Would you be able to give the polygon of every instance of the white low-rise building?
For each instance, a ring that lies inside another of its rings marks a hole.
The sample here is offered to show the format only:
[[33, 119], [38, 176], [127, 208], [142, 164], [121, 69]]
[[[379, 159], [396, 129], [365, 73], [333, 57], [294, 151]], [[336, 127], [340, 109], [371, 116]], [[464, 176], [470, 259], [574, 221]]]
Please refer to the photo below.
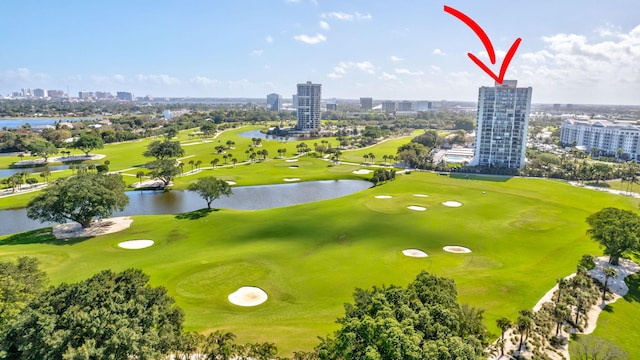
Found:
[[620, 152], [625, 159], [640, 161], [640, 122], [634, 121], [582, 120], [567, 119], [563, 121], [561, 126], [560, 141], [565, 146], [579, 146], [583, 147], [588, 151], [597, 150], [599, 153], [611, 156], [617, 156]]

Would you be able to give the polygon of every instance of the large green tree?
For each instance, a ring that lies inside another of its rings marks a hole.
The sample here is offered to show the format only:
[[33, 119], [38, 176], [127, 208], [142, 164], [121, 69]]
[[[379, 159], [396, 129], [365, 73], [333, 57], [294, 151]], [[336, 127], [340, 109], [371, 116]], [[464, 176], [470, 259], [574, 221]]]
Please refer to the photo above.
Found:
[[181, 169], [178, 165], [174, 159], [166, 159], [162, 160], [157, 160], [149, 164], [150, 174], [152, 178], [156, 178], [162, 181], [165, 187], [170, 184], [174, 177], [181, 173]]
[[104, 144], [103, 139], [99, 136], [95, 134], [87, 133], [82, 133], [71, 145], [70, 147], [78, 149], [84, 152], [88, 156], [91, 151], [97, 149], [103, 148]]
[[127, 204], [129, 200], [124, 191], [125, 185], [120, 175], [114, 174], [98, 174], [85, 172], [72, 177], [59, 180], [45, 189], [27, 204], [27, 216], [32, 219], [37, 219], [43, 222], [50, 221], [61, 223], [71, 220], [79, 223], [85, 228], [90, 227], [93, 220], [97, 218], [107, 218], [115, 211], [122, 211]]
[[63, 284], [47, 289], [34, 298], [15, 321], [11, 323], [2, 342], [5, 359], [161, 359], [178, 346], [184, 315], [164, 288], [148, 286], [149, 277], [139, 270], [130, 269], [119, 273], [105, 270], [84, 281], [73, 284]]
[[189, 191], [193, 191], [197, 193], [206, 201], [208, 209], [211, 209], [211, 205], [213, 201], [219, 198], [223, 195], [228, 196], [232, 194], [232, 190], [230, 185], [226, 181], [219, 179], [215, 177], [205, 177], [197, 180], [197, 182], [189, 184], [188, 189]]
[[421, 272], [406, 289], [398, 286], [375, 287], [371, 290], [357, 289], [354, 295], [354, 304], [345, 304], [345, 316], [337, 320], [341, 327], [333, 336], [322, 340], [317, 349], [320, 359], [481, 359], [486, 341], [486, 331], [482, 323], [482, 312], [468, 307], [462, 308], [457, 301], [457, 291], [452, 280]]
[[58, 153], [58, 148], [53, 144], [47, 141], [41, 140], [37, 140], [30, 143], [27, 148], [32, 155], [39, 156], [43, 157], [46, 162], [50, 156]]
[[16, 262], [0, 262], [0, 336], [7, 327], [10, 320], [15, 318], [22, 310], [39, 292], [43, 290], [47, 279], [46, 274], [38, 268], [38, 262], [36, 258], [24, 257], [19, 257]]
[[609, 256], [609, 263], [613, 265], [618, 265], [620, 257], [631, 252], [640, 250], [640, 216], [636, 213], [632, 211], [615, 208], [605, 208], [589, 216], [586, 220], [590, 227], [587, 232], [592, 238], [604, 247], [604, 254]]
[[159, 160], [165, 160], [179, 157], [184, 155], [184, 151], [181, 147], [179, 141], [173, 141], [165, 140], [163, 141], [157, 140], [150, 143], [147, 148], [147, 150], [142, 154], [147, 157], [154, 157]]

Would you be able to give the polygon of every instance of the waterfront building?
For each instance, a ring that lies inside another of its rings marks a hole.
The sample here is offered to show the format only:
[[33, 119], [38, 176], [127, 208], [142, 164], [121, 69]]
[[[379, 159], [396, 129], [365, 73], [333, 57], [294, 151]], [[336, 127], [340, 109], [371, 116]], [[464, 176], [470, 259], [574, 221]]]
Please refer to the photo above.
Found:
[[523, 168], [525, 164], [525, 155], [529, 117], [531, 102], [532, 88], [517, 88], [517, 80], [504, 80], [502, 84], [496, 83], [491, 87], [480, 87], [478, 99], [475, 150], [475, 156], [469, 165], [474, 166], [501, 167], [506, 168]]
[[294, 104], [297, 110], [297, 129], [304, 131], [319, 130], [321, 126], [321, 84], [313, 84], [310, 80], [303, 84], [297, 84], [297, 103]]
[[280, 111], [282, 107], [282, 99], [280, 95], [275, 93], [273, 93], [267, 95], [267, 106], [268, 110], [273, 111]]
[[578, 146], [583, 147], [587, 152], [591, 152], [595, 155], [619, 156], [626, 160], [640, 160], [640, 122], [599, 120], [588, 120], [566, 119], [561, 123], [560, 142], [566, 146]]

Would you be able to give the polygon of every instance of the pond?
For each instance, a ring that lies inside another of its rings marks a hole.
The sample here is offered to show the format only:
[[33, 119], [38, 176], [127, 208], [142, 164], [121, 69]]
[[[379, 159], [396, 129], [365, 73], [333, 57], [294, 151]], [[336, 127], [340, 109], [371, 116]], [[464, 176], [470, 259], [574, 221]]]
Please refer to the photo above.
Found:
[[[41, 166], [39, 167], [28, 167], [18, 168], [4, 169], [0, 169], [0, 179], [9, 177], [16, 173], [20, 173], [26, 171], [32, 174], [35, 173], [39, 173], [43, 171], [46, 167]], [[57, 165], [53, 166], [48, 166], [49, 171], [52, 172], [57, 171], [64, 170], [68, 169], [69, 165]], [[43, 179], [38, 176], [37, 178], [40, 183]]]
[[[359, 180], [327, 180], [286, 184], [238, 187], [233, 187], [233, 194], [228, 197], [223, 197], [214, 201], [213, 207], [243, 210], [254, 210], [275, 208], [341, 197], [372, 187], [370, 182]], [[206, 207], [206, 202], [194, 192], [175, 190], [170, 191], [143, 191], [127, 192], [130, 202], [124, 211], [112, 214], [116, 216], [167, 214], [174, 214], [198, 210]], [[16, 233], [53, 225], [52, 223], [42, 223], [27, 218], [25, 209], [0, 210], [0, 235]]]
[[249, 131], [238, 133], [238, 136], [254, 139], [252, 138], [258, 138], [268, 140], [275, 140], [282, 141], [289, 140], [293, 141], [300, 140], [300, 138], [294, 136], [290, 136], [287, 138], [278, 136], [270, 135], [260, 132], [260, 130], [253, 130]]

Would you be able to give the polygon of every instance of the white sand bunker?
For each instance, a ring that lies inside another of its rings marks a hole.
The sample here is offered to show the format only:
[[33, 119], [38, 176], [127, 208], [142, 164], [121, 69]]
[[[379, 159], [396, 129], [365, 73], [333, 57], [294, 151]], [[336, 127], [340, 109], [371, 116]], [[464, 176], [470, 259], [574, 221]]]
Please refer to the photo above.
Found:
[[297, 159], [289, 159], [285, 160], [285, 162], [296, 162], [299, 160]]
[[236, 182], [232, 181], [227, 181], [225, 182], [229, 185], [236, 185]]
[[287, 182], [291, 182], [300, 181], [300, 178], [284, 178], [284, 181]]
[[411, 196], [418, 197], [428, 197], [428, 195], [424, 194], [414, 194]]
[[426, 211], [427, 209], [425, 207], [412, 205], [407, 207], [407, 208], [411, 210], [418, 211]]
[[240, 288], [233, 293], [228, 296], [228, 300], [232, 303], [239, 306], [256, 306], [261, 304], [265, 302], [268, 298], [267, 293], [258, 287], [245, 286]]
[[129, 228], [133, 220], [129, 217], [115, 217], [94, 221], [89, 228], [82, 228], [79, 223], [67, 223], [54, 226], [52, 232], [57, 239], [65, 239], [83, 237], [89, 237], [102, 235], [117, 232]]
[[411, 257], [416, 257], [421, 258], [426, 257], [429, 255], [428, 254], [420, 250], [416, 249], [406, 249], [401, 252], [406, 256]]
[[447, 201], [442, 203], [442, 205], [449, 207], [459, 207], [463, 205], [459, 202], [455, 201]]
[[457, 246], [446, 246], [442, 248], [444, 251], [452, 253], [471, 253], [471, 250], [465, 247]]
[[354, 174], [362, 175], [371, 173], [371, 170], [364, 169], [361, 169], [353, 171]]
[[146, 239], [141, 239], [143, 240], [133, 240], [121, 242], [118, 245], [118, 247], [126, 249], [141, 249], [149, 247], [153, 245], [155, 241]]
[[388, 195], [378, 195], [374, 197], [377, 199], [388, 199], [393, 197], [389, 195]]

